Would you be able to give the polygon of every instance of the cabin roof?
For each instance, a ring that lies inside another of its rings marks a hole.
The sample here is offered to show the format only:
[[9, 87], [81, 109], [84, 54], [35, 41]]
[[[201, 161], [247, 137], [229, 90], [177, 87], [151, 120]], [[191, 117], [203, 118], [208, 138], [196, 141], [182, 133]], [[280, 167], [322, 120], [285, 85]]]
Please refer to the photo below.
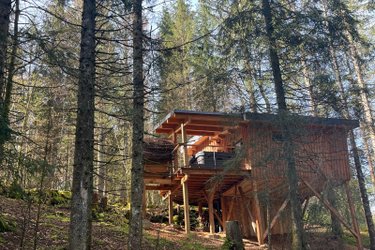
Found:
[[[310, 116], [304, 116], [296, 114], [291, 114], [290, 118], [295, 122], [299, 122], [302, 124], [308, 125], [329, 126], [340, 126], [345, 127], [348, 129], [353, 129], [357, 127], [359, 127], [359, 121], [357, 120], [353, 120], [337, 118], [326, 118]], [[278, 115], [274, 114], [266, 114], [246, 112], [244, 115], [244, 119], [250, 121], [257, 122], [255, 121], [273, 123], [277, 121], [278, 119]]]
[[[154, 131], [157, 133], [171, 134], [172, 133], [181, 133], [181, 124], [185, 124], [186, 133], [189, 135], [213, 135], [224, 132], [239, 125], [241, 123], [262, 123], [277, 124], [279, 120], [279, 116], [275, 114], [266, 114], [246, 112], [242, 113], [206, 112], [186, 110], [174, 110], [167, 115], [162, 121], [155, 126]], [[325, 118], [309, 116], [304, 116], [296, 114], [291, 114], [289, 119], [293, 119], [293, 124], [298, 122], [304, 125], [321, 126], [332, 126], [341, 127], [345, 129], [353, 129], [359, 126], [358, 120], [354, 120], [335, 118]]]

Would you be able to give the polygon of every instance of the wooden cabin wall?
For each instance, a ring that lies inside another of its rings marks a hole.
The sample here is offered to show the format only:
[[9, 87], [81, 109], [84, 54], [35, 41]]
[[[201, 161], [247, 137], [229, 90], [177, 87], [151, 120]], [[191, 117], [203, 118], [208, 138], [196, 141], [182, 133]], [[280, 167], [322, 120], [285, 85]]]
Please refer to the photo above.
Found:
[[[306, 127], [296, 134], [294, 141], [296, 157], [297, 170], [300, 176], [311, 179], [313, 181], [328, 178], [332, 178], [338, 183], [350, 179], [350, 172], [347, 149], [346, 134], [344, 130], [339, 128]], [[268, 125], [267, 124], [249, 124], [248, 129], [248, 138], [247, 142], [248, 152], [247, 157], [249, 160], [253, 178], [256, 180], [266, 179], [271, 181], [285, 176], [286, 164], [282, 155], [282, 140], [280, 132]]]
[[312, 178], [312, 175], [316, 175], [318, 178], [334, 180], [338, 183], [349, 180], [350, 178], [350, 171], [347, 146], [346, 133], [344, 130], [336, 128], [332, 128], [330, 129], [312, 129], [311, 135], [306, 135], [296, 140], [297, 165], [300, 176], [307, 178]]
[[265, 180], [270, 180], [274, 178], [279, 178], [285, 175], [285, 162], [281, 154], [281, 142], [273, 141], [272, 138], [272, 134], [273, 130], [271, 126], [266, 124], [254, 123], [256, 124], [249, 124], [248, 129], [248, 138], [245, 142], [247, 150], [247, 157], [249, 160], [249, 164], [252, 171], [252, 175], [254, 179]]

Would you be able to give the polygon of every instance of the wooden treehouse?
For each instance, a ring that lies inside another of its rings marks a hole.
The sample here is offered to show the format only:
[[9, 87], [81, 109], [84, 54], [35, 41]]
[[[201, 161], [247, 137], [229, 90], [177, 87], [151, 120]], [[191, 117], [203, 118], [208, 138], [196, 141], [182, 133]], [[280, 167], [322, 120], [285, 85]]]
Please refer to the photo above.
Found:
[[[358, 121], [341, 119], [335, 119], [290, 115], [281, 122], [279, 116], [270, 114], [245, 113], [241, 114], [215, 113], [175, 110], [156, 126], [155, 133], [166, 139], [156, 139], [146, 142], [144, 176], [146, 190], [159, 190], [164, 199], [169, 200], [169, 222], [172, 223], [173, 209], [173, 202], [184, 206], [185, 232], [190, 232], [189, 206], [197, 206], [200, 216], [204, 208], [208, 208], [209, 229], [212, 234], [219, 227], [224, 231], [226, 221], [235, 220], [239, 221], [242, 233], [245, 238], [256, 237], [260, 245], [264, 243], [270, 230], [271, 234], [287, 234], [291, 227], [290, 204], [288, 194], [284, 141], [281, 131], [281, 124], [287, 124], [292, 133], [294, 154], [299, 183], [300, 200], [304, 211], [310, 197], [317, 196], [328, 209], [332, 211], [356, 238], [361, 246], [358, 226], [356, 221], [349, 191], [346, 185], [351, 177], [348, 157], [347, 134], [349, 130], [358, 127]], [[324, 189], [345, 184], [353, 222], [348, 223], [320, 194]]]

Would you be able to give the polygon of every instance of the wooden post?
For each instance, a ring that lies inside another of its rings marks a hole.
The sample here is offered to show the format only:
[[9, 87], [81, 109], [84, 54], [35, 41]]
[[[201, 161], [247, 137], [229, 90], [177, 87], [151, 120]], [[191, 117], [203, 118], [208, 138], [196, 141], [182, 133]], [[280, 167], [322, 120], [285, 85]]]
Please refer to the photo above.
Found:
[[168, 200], [168, 206], [169, 204], [168, 210], [169, 214], [168, 212], [169, 218], [168, 216], [169, 220], [169, 224], [173, 224], [173, 202], [172, 197], [173, 196], [169, 195]]
[[187, 137], [185, 128], [185, 124], [183, 123], [182, 122], [181, 127], [182, 143], [184, 144], [183, 147], [183, 167], [188, 167], [189, 160], [188, 160], [187, 143]]
[[198, 217], [199, 215], [202, 219], [203, 215], [203, 211], [202, 202], [199, 202], [198, 205]]
[[263, 238], [264, 240], [267, 236], [269, 231], [271, 231], [271, 230], [274, 226], [281, 215], [282, 212], [286, 207], [289, 202], [289, 197], [285, 199], [285, 200], [279, 209], [270, 223], [269, 226], [263, 234]]
[[214, 209], [213, 213], [214, 211], [214, 215], [219, 222], [219, 223], [223, 228], [223, 221], [222, 220], [216, 211]]
[[[173, 156], [173, 172], [177, 171], [178, 167], [179, 167], [178, 164], [179, 163], [178, 158], [178, 149], [174, 151]], [[172, 138], [174, 146], [178, 145], [177, 144], [177, 135], [175, 132], [172, 134]]]
[[227, 215], [227, 221], [231, 218], [233, 217], [232, 214], [233, 209], [236, 197], [235, 196], [231, 198], [231, 201], [228, 214]]
[[352, 219], [352, 223], [355, 231], [356, 231], [357, 235], [357, 243], [358, 249], [363, 249], [363, 245], [359, 228], [357, 220], [355, 214], [355, 210], [353, 204], [351, 193], [347, 183], [346, 181], [344, 184], [347, 197], [349, 207]]
[[303, 218], [305, 214], [308, 206], [309, 201], [309, 197], [307, 198], [306, 198], [304, 206], [302, 212], [302, 216]]
[[213, 209], [214, 211], [213, 204], [215, 192], [213, 191], [212, 190], [209, 194], [208, 199], [209, 216], [210, 233], [213, 234], [215, 233], [215, 229], [214, 214]]
[[199, 227], [203, 226], [203, 210], [202, 203], [201, 200], [198, 204], [198, 219]]
[[181, 180], [181, 182], [183, 193], [184, 212], [185, 232], [187, 234], [191, 233], [190, 232], [190, 223], [189, 210], [189, 206], [188, 189], [187, 183], [188, 177], [188, 175], [185, 175]]
[[226, 225], [227, 216], [226, 211], [227, 213], [226, 209], [226, 205], [225, 202], [224, 197], [221, 197], [220, 199], [221, 205], [222, 217], [223, 227], [223, 231], [225, 231]]
[[227, 239], [231, 241], [234, 245], [234, 247], [230, 249], [244, 249], [244, 243], [243, 245], [242, 235], [238, 221], [227, 221], [227, 228], [226, 235]]
[[254, 196], [255, 204], [256, 215], [255, 217], [257, 232], [256, 232], [259, 246], [264, 244], [264, 240], [263, 235], [264, 234], [263, 219], [261, 211], [260, 203], [259, 198], [257, 193], [258, 191], [256, 187], [256, 185], [254, 190], [255, 192]]
[[343, 225], [344, 226], [357, 238], [359, 237], [356, 231], [351, 228], [350, 226], [343, 218], [336, 209], [331, 206], [329, 202], [324, 199], [307, 181], [301, 178], [301, 179], [305, 184], [325, 206], [326, 208], [330, 210]]
[[[253, 231], [256, 235], [257, 230], [256, 228], [256, 224], [253, 216], [251, 212], [251, 210], [249, 206], [249, 202], [243, 202], [245, 203], [243, 204], [245, 207], [250, 220], [251, 225], [251, 229], [253, 229]], [[239, 188], [238, 186], [239, 193], [240, 191], [241, 198], [245, 201], [246, 199], [246, 198], [241, 186]]]

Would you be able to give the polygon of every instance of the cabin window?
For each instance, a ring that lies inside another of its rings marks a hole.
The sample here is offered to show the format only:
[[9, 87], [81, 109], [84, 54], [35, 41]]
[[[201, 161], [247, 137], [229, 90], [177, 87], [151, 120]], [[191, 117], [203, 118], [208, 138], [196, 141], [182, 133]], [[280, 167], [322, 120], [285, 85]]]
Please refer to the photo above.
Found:
[[277, 132], [275, 131], [273, 132], [272, 133], [272, 140], [276, 142], [283, 142], [284, 140], [283, 136], [281, 132]]

